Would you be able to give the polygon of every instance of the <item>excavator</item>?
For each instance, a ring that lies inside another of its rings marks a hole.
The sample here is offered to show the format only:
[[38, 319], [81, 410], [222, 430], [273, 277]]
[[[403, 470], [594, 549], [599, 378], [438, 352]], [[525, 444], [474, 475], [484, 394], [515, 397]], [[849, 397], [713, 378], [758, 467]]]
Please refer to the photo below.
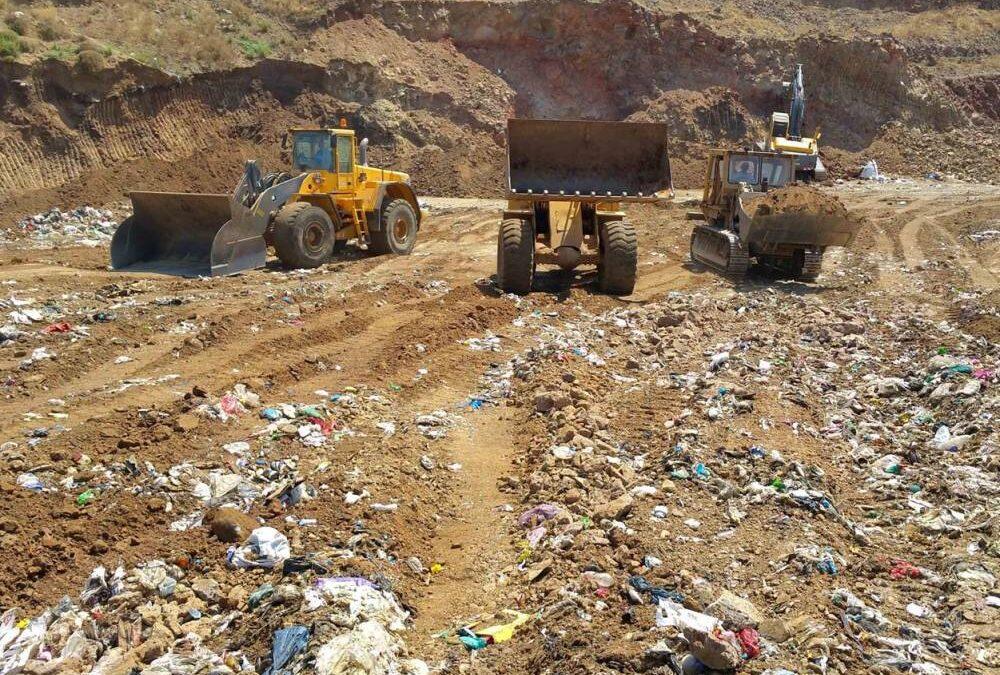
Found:
[[790, 154], [795, 157], [795, 169], [796, 179], [806, 181], [812, 180], [821, 181], [827, 179], [827, 171], [820, 158], [818, 147], [820, 133], [811, 138], [802, 134], [805, 114], [805, 94], [802, 64], [797, 64], [791, 81], [782, 83], [789, 103], [787, 112], [773, 112], [771, 116], [769, 134], [766, 141], [758, 144], [760, 150]]

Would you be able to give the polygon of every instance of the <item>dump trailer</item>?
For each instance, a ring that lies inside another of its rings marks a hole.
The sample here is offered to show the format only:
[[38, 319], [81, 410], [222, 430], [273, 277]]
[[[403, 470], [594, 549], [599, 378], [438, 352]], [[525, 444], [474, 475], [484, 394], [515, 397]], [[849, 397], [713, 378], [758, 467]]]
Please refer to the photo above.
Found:
[[690, 219], [704, 221], [694, 226], [691, 237], [690, 252], [692, 259], [736, 279], [743, 277], [753, 262], [799, 280], [812, 281], [819, 275], [825, 250], [830, 246], [848, 246], [857, 232], [857, 221], [848, 217], [846, 210], [838, 199], [809, 186], [793, 185], [796, 168], [796, 157], [788, 153], [741, 150], [712, 150], [709, 157], [700, 211], [687, 214]]
[[637, 243], [635, 231], [622, 209], [625, 203], [655, 202], [672, 196], [666, 124], [598, 121], [510, 119], [507, 125], [508, 172], [507, 199], [498, 235], [497, 280], [503, 291], [524, 294], [530, 292], [537, 264], [552, 264], [569, 271], [580, 265], [597, 265], [598, 286], [603, 292], [620, 295], [632, 293], [636, 279]]
[[117, 270], [151, 272], [187, 276], [216, 276], [233, 274], [266, 265], [268, 246], [272, 246], [281, 262], [291, 268], [319, 267], [352, 238], [366, 244], [371, 253], [408, 254], [414, 246], [422, 215], [407, 174], [367, 166], [367, 139], [357, 144], [355, 134], [342, 120], [340, 128], [298, 128], [290, 130], [292, 167], [294, 172], [263, 175], [256, 161], [247, 161], [242, 178], [231, 195], [154, 192], [131, 192], [133, 214], [117, 229], [111, 244], [112, 267]]

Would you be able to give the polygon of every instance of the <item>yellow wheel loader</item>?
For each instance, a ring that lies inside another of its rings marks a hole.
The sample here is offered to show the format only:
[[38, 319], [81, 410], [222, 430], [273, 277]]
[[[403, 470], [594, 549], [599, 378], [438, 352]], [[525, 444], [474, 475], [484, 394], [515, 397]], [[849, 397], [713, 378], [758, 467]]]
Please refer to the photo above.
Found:
[[688, 219], [706, 221], [693, 228], [690, 244], [691, 259], [736, 279], [743, 278], [753, 259], [762, 266], [803, 281], [813, 281], [819, 275], [825, 250], [832, 246], [847, 246], [854, 238], [858, 225], [851, 219], [838, 199], [808, 186], [794, 185], [796, 158], [793, 154], [744, 150], [712, 150], [709, 156], [700, 211], [687, 214]]
[[553, 264], [569, 271], [583, 264], [597, 265], [597, 284], [603, 293], [629, 295], [635, 286], [637, 263], [637, 240], [634, 228], [625, 218], [623, 203], [655, 202], [672, 196], [666, 124], [651, 123], [509, 119], [507, 129], [508, 171], [507, 206], [502, 215], [497, 247], [497, 283], [506, 292], [522, 294], [530, 293], [537, 264]]
[[233, 274], [265, 265], [268, 245], [272, 246], [281, 262], [291, 268], [312, 268], [323, 264], [351, 238], [364, 243], [372, 253], [408, 254], [413, 249], [422, 215], [407, 174], [367, 166], [367, 139], [357, 143], [355, 134], [342, 119], [340, 128], [297, 128], [290, 130], [292, 167], [296, 175], [281, 173], [263, 175], [255, 160], [246, 162], [243, 175], [232, 195], [149, 192], [131, 192], [133, 214], [117, 229], [111, 244], [112, 267], [117, 270], [153, 272], [183, 276], [216, 276]]

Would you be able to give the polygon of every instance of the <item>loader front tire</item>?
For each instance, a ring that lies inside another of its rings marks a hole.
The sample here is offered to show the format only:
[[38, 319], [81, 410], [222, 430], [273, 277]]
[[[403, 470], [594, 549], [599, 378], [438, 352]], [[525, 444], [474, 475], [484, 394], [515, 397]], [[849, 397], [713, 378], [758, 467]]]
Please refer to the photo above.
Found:
[[275, 218], [273, 234], [273, 244], [280, 261], [289, 268], [315, 268], [327, 262], [333, 252], [335, 235], [332, 222], [328, 214], [322, 209], [305, 202], [297, 202], [283, 206]]
[[633, 292], [637, 273], [637, 238], [633, 226], [627, 220], [604, 222], [600, 227], [600, 256], [598, 266], [598, 287], [602, 292], [612, 295], [628, 295]]
[[378, 255], [392, 253], [398, 255], [408, 255], [412, 250], [415, 244], [417, 233], [417, 217], [411, 204], [406, 199], [396, 199], [387, 203], [383, 208], [381, 214], [381, 229], [370, 233], [369, 251]]
[[535, 269], [535, 233], [533, 225], [529, 220], [509, 219], [501, 222], [498, 237], [497, 260], [497, 284], [505, 292], [523, 295], [530, 293]]

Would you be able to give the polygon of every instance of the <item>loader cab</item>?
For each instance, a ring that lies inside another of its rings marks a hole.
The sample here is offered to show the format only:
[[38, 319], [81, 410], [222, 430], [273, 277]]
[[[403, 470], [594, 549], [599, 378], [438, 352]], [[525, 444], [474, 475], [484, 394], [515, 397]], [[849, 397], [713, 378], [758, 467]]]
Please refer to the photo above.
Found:
[[292, 164], [294, 171], [299, 173], [310, 172], [322, 172], [335, 175], [322, 177], [328, 191], [346, 191], [355, 189], [357, 180], [355, 169], [355, 131], [346, 128], [328, 129], [299, 128], [291, 130], [292, 144]]

